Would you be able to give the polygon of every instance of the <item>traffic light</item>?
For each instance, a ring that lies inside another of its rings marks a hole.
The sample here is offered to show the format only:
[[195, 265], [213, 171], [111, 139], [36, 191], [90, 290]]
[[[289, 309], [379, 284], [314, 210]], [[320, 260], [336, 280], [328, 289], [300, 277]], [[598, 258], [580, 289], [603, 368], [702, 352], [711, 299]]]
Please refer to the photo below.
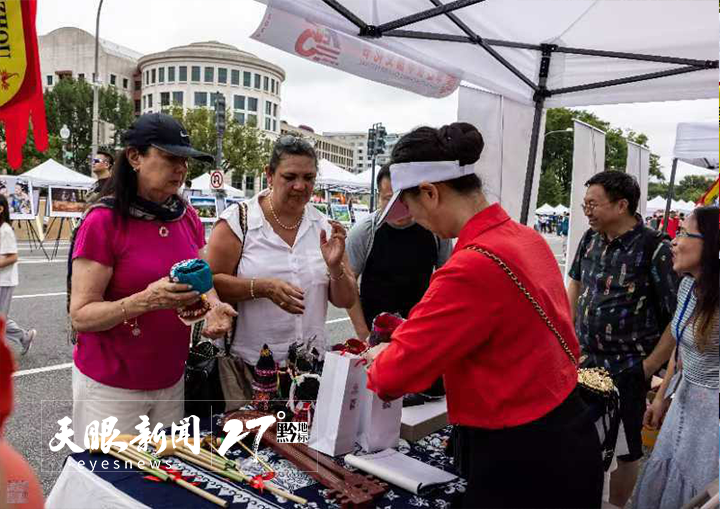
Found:
[[216, 126], [218, 133], [222, 134], [225, 130], [226, 126], [226, 103], [224, 94], [218, 93], [215, 96], [215, 114]]
[[386, 146], [385, 138], [387, 133], [384, 126], [380, 125], [377, 129], [375, 144], [375, 154], [380, 155], [384, 154]]
[[367, 153], [368, 157], [372, 157], [374, 155], [375, 145], [375, 129], [370, 128], [368, 132], [368, 136]]

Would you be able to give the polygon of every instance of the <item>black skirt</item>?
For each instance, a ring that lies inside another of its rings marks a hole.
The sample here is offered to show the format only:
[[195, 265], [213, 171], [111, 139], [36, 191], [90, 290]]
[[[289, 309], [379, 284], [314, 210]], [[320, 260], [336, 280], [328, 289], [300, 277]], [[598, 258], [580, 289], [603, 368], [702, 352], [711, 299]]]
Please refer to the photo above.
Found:
[[600, 443], [594, 424], [586, 416], [587, 408], [575, 390], [561, 405], [542, 418], [524, 425], [498, 430], [490, 430], [460, 426], [456, 427], [456, 461], [461, 472], [468, 482], [468, 487], [458, 506], [465, 508], [544, 508], [561, 509], [600, 508], [604, 476]]

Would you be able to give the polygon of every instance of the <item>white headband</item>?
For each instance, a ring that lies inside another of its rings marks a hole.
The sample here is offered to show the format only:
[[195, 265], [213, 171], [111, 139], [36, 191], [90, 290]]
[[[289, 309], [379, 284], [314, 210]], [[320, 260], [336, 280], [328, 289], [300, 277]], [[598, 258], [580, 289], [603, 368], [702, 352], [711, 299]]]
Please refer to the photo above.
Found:
[[421, 162], [398, 163], [390, 165], [391, 184], [393, 192], [397, 192], [412, 188], [417, 186], [424, 182], [433, 183], [450, 180], [474, 173], [473, 165], [468, 165], [460, 166], [458, 161], [425, 161]]

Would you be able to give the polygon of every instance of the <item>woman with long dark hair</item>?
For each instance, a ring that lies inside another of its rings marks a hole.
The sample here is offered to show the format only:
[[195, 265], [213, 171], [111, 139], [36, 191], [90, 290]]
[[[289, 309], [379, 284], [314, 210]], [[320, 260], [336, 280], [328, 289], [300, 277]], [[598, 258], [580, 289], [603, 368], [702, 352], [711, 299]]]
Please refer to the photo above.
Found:
[[[375, 358], [368, 373], [369, 387], [388, 401], [425, 388], [442, 375], [446, 386], [449, 420], [459, 431], [456, 460], [469, 483], [461, 506], [476, 508], [576, 508], [601, 507], [603, 470], [599, 438], [591, 418], [583, 418], [588, 410], [577, 391], [579, 346], [570, 317], [570, 309], [559, 267], [547, 243], [537, 232], [512, 220], [499, 204], [489, 204], [473, 166], [479, 158], [484, 144], [481, 134], [471, 124], [457, 123], [438, 129], [421, 127], [402, 137], [393, 149], [390, 172], [394, 195], [382, 216], [398, 219], [409, 214], [418, 223], [442, 238], [458, 238], [451, 258], [433, 274], [430, 285], [421, 301], [411, 310], [407, 321], [394, 331], [391, 342], [374, 348], [367, 357]], [[542, 319], [528, 295], [545, 311]]]
[[[71, 270], [70, 315], [77, 337], [74, 353], [73, 388], [73, 423], [76, 443], [82, 445], [86, 426], [93, 421], [101, 421], [111, 416], [117, 419], [115, 426], [121, 433], [134, 433], [141, 416], [148, 416], [152, 430], [158, 422], [167, 427], [183, 418], [183, 376], [190, 343], [190, 328], [180, 321], [176, 309], [193, 304], [201, 297], [190, 285], [170, 283], [168, 275], [173, 265], [184, 260], [202, 257], [205, 243], [203, 226], [194, 210], [177, 194], [187, 175], [187, 159], [191, 157], [208, 163], [214, 158], [192, 148], [188, 135], [180, 123], [165, 114], [142, 115], [123, 136], [125, 147], [117, 160], [110, 185], [104, 188], [102, 196], [85, 214], [71, 245]], [[212, 289], [206, 294], [212, 309], [206, 318], [206, 335], [217, 338], [229, 330], [234, 309], [218, 300]]]
[[17, 344], [21, 347], [21, 355], [25, 355], [31, 347], [37, 333], [35, 329], [25, 330], [18, 326], [19, 325], [8, 317], [14, 290], [19, 282], [19, 277], [17, 264], [18, 260], [18, 251], [16, 238], [10, 220], [10, 211], [8, 201], [5, 195], [0, 192], [0, 313], [6, 317], [6, 339]]
[[671, 325], [677, 346], [669, 364], [666, 376], [645, 416], [645, 425], [654, 428], [662, 427], [652, 454], [646, 465], [636, 490], [635, 509], [681, 508], [714, 480], [718, 480], [718, 432], [717, 419], [720, 364], [719, 333], [719, 270], [718, 266], [719, 210], [717, 206], [697, 208], [683, 223], [683, 228], [673, 241], [673, 269], [685, 278], [680, 283], [677, 309]]

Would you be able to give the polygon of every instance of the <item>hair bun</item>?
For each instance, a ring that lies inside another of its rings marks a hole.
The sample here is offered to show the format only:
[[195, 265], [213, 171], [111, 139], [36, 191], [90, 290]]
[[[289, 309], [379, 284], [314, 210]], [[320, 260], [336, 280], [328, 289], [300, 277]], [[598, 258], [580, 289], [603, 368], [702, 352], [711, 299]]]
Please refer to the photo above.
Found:
[[446, 147], [449, 154], [459, 161], [460, 165], [467, 165], [474, 164], [479, 158], [484, 147], [484, 141], [482, 136], [475, 126], [468, 123], [461, 122], [457, 122], [449, 125], [444, 126], [438, 130], [439, 137], [442, 139], [442, 144]]

